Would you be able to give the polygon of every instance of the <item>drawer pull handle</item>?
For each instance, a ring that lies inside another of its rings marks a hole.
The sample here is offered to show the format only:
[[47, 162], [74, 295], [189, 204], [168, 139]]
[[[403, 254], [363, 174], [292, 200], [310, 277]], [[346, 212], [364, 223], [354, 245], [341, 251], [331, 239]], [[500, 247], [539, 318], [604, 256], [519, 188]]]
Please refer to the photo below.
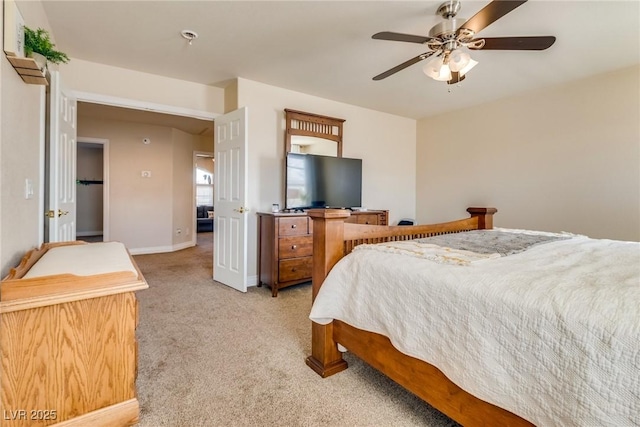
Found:
[[297, 249], [297, 245], [292, 245], [291, 248], [293, 250]]
[[292, 224], [291, 227], [292, 228], [297, 228], [297, 225], [296, 224]]

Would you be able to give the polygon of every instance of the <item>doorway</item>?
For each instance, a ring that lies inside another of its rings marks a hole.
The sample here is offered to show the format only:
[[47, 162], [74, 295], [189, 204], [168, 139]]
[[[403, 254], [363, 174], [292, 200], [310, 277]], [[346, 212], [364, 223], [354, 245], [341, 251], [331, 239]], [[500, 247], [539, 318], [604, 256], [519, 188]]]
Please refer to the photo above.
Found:
[[214, 169], [215, 161], [213, 152], [206, 152], [196, 151], [194, 154], [194, 188], [196, 215], [196, 223], [194, 229], [197, 233], [214, 232]]
[[[105, 205], [103, 219], [111, 222], [110, 238], [125, 243], [132, 254], [168, 252], [196, 245], [196, 210], [193, 165], [193, 151], [213, 153], [213, 121], [79, 101], [78, 106], [78, 120], [80, 136], [96, 136], [108, 140], [109, 154], [109, 167], [104, 170], [110, 175], [104, 178], [104, 189], [109, 188], [110, 208]], [[78, 179], [86, 178], [79, 173]], [[97, 142], [91, 137], [89, 142]]]
[[77, 203], [76, 214], [77, 220], [76, 233], [77, 239], [89, 242], [100, 242], [109, 240], [108, 213], [108, 145], [109, 141], [105, 139], [79, 137], [77, 145], [76, 196]]

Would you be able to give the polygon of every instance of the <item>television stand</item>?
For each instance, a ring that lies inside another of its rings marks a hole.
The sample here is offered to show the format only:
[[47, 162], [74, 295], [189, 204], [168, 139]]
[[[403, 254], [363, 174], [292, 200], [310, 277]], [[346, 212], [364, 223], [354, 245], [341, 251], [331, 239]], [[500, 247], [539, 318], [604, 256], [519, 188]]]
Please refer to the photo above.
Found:
[[[312, 269], [312, 255], [313, 246], [312, 223], [306, 212], [296, 212], [290, 209], [289, 212], [258, 212], [258, 286], [266, 285], [270, 287], [273, 298], [277, 296], [279, 289], [294, 285], [311, 281]], [[388, 225], [388, 210], [369, 210], [365, 211], [351, 211], [351, 215], [345, 222], [360, 224], [379, 225]]]

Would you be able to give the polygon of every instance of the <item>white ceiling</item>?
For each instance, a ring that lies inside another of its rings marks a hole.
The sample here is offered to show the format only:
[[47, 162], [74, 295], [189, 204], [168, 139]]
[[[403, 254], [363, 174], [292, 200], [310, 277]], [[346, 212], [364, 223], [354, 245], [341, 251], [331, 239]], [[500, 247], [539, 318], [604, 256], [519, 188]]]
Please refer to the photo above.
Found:
[[[557, 42], [547, 51], [477, 51], [472, 56], [480, 62], [460, 85], [449, 88], [445, 83], [433, 81], [422, 73], [422, 64], [416, 64], [386, 79], [374, 82], [372, 77], [427, 50], [422, 45], [370, 39], [375, 32], [386, 31], [425, 35], [441, 18], [434, 14], [441, 1], [67, 1], [45, 0], [44, 5], [58, 48], [72, 57], [210, 85], [223, 85], [230, 79], [240, 77], [317, 96], [412, 118], [420, 118], [479, 104], [489, 101], [640, 63], [640, 5], [639, 1], [557, 1], [531, 0], [480, 32], [480, 36], [556, 35]], [[489, 2], [463, 0], [459, 17], [469, 18]], [[185, 28], [200, 34], [191, 46], [179, 34]]]

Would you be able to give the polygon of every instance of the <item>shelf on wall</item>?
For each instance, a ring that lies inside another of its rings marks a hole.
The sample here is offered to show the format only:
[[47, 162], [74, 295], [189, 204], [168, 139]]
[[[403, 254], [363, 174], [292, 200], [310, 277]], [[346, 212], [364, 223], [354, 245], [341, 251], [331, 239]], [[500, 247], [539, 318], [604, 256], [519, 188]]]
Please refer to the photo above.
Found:
[[13, 67], [26, 83], [40, 85], [48, 85], [48, 82], [46, 78], [45, 71], [40, 70], [34, 59], [30, 58], [10, 56], [6, 56]]

